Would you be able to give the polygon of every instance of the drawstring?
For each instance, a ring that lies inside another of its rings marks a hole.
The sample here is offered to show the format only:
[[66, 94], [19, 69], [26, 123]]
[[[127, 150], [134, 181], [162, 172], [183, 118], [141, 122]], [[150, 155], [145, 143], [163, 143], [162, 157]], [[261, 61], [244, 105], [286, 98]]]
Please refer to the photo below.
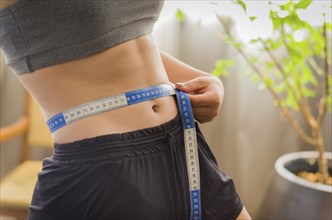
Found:
[[170, 160], [172, 167], [172, 173], [174, 174], [175, 180], [176, 178], [176, 167], [177, 167], [175, 163], [177, 160], [173, 157], [177, 154], [175, 154], [175, 150], [174, 148], [176, 147], [173, 141], [174, 137], [173, 134], [169, 133], [167, 135], [168, 144], [169, 148], [168, 151], [170, 155]]

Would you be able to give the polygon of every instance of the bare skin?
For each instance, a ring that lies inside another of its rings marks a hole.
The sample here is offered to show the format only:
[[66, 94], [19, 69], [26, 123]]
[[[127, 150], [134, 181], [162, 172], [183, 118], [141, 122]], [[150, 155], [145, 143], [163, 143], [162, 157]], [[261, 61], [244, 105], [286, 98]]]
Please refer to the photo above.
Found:
[[[32, 73], [22, 74], [18, 78], [38, 103], [46, 120], [58, 113], [74, 106], [94, 100], [137, 89], [168, 82], [179, 83], [176, 87], [189, 93], [196, 119], [201, 122], [208, 122], [218, 115], [224, 94], [223, 86], [220, 80], [206, 73], [189, 66], [159, 50], [151, 35], [146, 35], [129, 41], [94, 55], [84, 58], [36, 70]], [[53, 133], [53, 140], [58, 143], [65, 143], [101, 135], [126, 132], [159, 125], [173, 119], [178, 113], [176, 102], [173, 97], [164, 97], [115, 110], [91, 116], [68, 125]], [[0, 0], [0, 9], [7, 7], [16, 2], [15, 0]], [[244, 207], [237, 220], [251, 219], [248, 213]]]
[[[22, 83], [30, 92], [39, 104], [46, 119], [50, 118], [57, 113], [77, 105], [121, 93], [162, 83], [168, 83], [169, 80], [161, 62], [159, 53], [154, 44], [151, 36], [145, 36], [122, 44], [89, 57], [37, 70], [33, 73], [20, 75], [19, 79]], [[159, 99], [145, 102], [115, 110], [91, 116], [80, 120], [64, 127], [53, 133], [54, 142], [63, 143], [96, 136], [114, 133], [121, 133], [135, 130], [159, 125], [173, 119], [177, 114], [177, 108], [173, 97], [167, 97]]]

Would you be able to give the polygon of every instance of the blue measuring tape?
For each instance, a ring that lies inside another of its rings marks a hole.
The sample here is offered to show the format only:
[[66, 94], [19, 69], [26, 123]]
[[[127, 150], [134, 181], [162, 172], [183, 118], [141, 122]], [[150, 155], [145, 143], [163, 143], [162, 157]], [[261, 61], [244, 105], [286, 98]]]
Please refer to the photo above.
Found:
[[190, 220], [201, 220], [201, 208], [200, 185], [199, 163], [197, 141], [195, 123], [189, 97], [186, 93], [175, 89], [173, 85], [169, 84], [162, 84], [158, 85], [121, 94], [90, 102], [80, 105], [74, 107], [57, 114], [47, 121], [47, 125], [52, 133], [61, 128], [71, 123], [86, 117], [96, 114], [108, 111], [142, 102], [172, 95], [176, 95], [183, 126], [184, 130], [184, 138], [186, 157], [186, 162], [188, 174], [191, 209]]
[[190, 197], [191, 207], [191, 211], [190, 220], [201, 220], [201, 208], [200, 185], [199, 160], [198, 155], [198, 151], [196, 131], [194, 119], [190, 101], [189, 96], [185, 93], [176, 89], [176, 93], [178, 105], [181, 116], [183, 126], [184, 130], [184, 141], [185, 145], [187, 168], [188, 174]]

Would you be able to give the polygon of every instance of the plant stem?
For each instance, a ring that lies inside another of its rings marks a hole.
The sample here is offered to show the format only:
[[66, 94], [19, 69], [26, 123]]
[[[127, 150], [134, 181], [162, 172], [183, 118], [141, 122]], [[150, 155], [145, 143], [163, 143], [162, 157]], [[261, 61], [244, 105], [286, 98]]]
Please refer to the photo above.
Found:
[[326, 112], [327, 108], [326, 103], [326, 98], [330, 95], [329, 93], [328, 76], [329, 72], [328, 55], [328, 41], [326, 31], [326, 24], [324, 21], [323, 29], [323, 33], [325, 45], [324, 46], [324, 71], [325, 89], [325, 96], [321, 98], [319, 105], [319, 111], [318, 122], [318, 126], [319, 128], [322, 124], [325, 117]]
[[320, 178], [320, 182], [324, 184], [326, 184], [329, 175], [328, 170], [328, 165], [327, 160], [328, 159], [324, 158], [324, 153], [325, 149], [324, 144], [322, 133], [320, 128], [316, 129], [313, 129], [313, 134], [316, 140], [316, 149], [319, 155], [318, 156], [318, 161], [319, 173], [321, 174]]
[[322, 69], [320, 68], [316, 62], [312, 57], [308, 57], [308, 61], [311, 66], [314, 71], [315, 69], [315, 71], [318, 75], [322, 75], [324, 74]]
[[[281, 98], [279, 96], [275, 90], [272, 87], [268, 86], [268, 89], [272, 95], [274, 100], [278, 103], [278, 107], [279, 107], [282, 113], [286, 119], [288, 121], [295, 131], [303, 140], [311, 145], [315, 145], [316, 141], [311, 137], [305, 133], [294, 118], [289, 112], [287, 108], [283, 105], [281, 104], [282, 102]], [[239, 48], [236, 49], [239, 51], [239, 52], [249, 64], [251, 67], [257, 74], [263, 82], [265, 81], [265, 77], [264, 76], [256, 66], [250, 62], [249, 58], [248, 58], [243, 50]]]
[[321, 126], [324, 120], [327, 108], [326, 103], [326, 99], [329, 95], [328, 78], [329, 71], [328, 56], [328, 44], [326, 30], [326, 24], [324, 21], [323, 29], [324, 43], [325, 41], [324, 50], [324, 71], [325, 89], [325, 93], [323, 97], [321, 99], [319, 103], [319, 113], [317, 121], [317, 129], [313, 131], [315, 138], [316, 136], [317, 143], [316, 147], [319, 154], [318, 162], [319, 164], [319, 171], [321, 174], [321, 181], [322, 183], [326, 183], [329, 175], [328, 170], [328, 166], [327, 161], [324, 157], [323, 154], [325, 150], [324, 148], [324, 144], [322, 135], [321, 130]]
[[[312, 113], [312, 111], [307, 99], [303, 94], [301, 86], [299, 80], [296, 81], [297, 88], [300, 94], [300, 98], [298, 100], [300, 109], [303, 116], [306, 121], [311, 127], [316, 126], [317, 122], [314, 117]], [[282, 40], [288, 52], [289, 56], [291, 56], [291, 52], [290, 47], [285, 37], [282, 37]], [[281, 34], [284, 35], [285, 35], [284, 25], [282, 25], [281, 28]], [[278, 66], [282, 67], [281, 66], [280, 63]], [[284, 69], [280, 68], [278, 68], [282, 70]], [[283, 74], [286, 75], [286, 73]]]
[[[296, 84], [296, 85], [298, 89], [300, 96], [299, 98], [296, 94], [288, 79], [287, 74], [284, 70], [282, 66], [275, 56], [273, 54], [266, 44], [264, 40], [260, 39], [260, 41], [263, 45], [265, 50], [269, 55], [271, 59], [278, 69], [283, 77], [287, 87], [290, 92], [295, 99], [298, 103], [298, 105], [305, 120], [311, 127], [316, 126], [317, 123], [312, 113], [312, 111], [309, 104], [308, 105], [308, 101], [305, 97], [302, 92], [301, 85], [299, 85], [298, 80]], [[290, 50], [288, 45], [284, 38], [283, 37], [283, 42], [289, 54], [290, 54]], [[283, 29], [282, 30], [282, 34], [284, 34]]]

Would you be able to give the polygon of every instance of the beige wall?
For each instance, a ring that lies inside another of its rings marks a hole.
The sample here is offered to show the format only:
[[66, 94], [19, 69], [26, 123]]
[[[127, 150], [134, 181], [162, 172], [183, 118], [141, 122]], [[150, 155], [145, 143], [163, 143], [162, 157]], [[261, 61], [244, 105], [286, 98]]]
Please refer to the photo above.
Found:
[[[23, 112], [22, 106], [23, 104], [23, 89], [17, 78], [5, 64], [4, 58], [1, 52], [0, 69], [0, 126], [2, 127], [14, 122], [18, 119]], [[20, 140], [15, 140], [1, 145], [0, 150], [0, 178], [4, 175], [19, 162]]]

